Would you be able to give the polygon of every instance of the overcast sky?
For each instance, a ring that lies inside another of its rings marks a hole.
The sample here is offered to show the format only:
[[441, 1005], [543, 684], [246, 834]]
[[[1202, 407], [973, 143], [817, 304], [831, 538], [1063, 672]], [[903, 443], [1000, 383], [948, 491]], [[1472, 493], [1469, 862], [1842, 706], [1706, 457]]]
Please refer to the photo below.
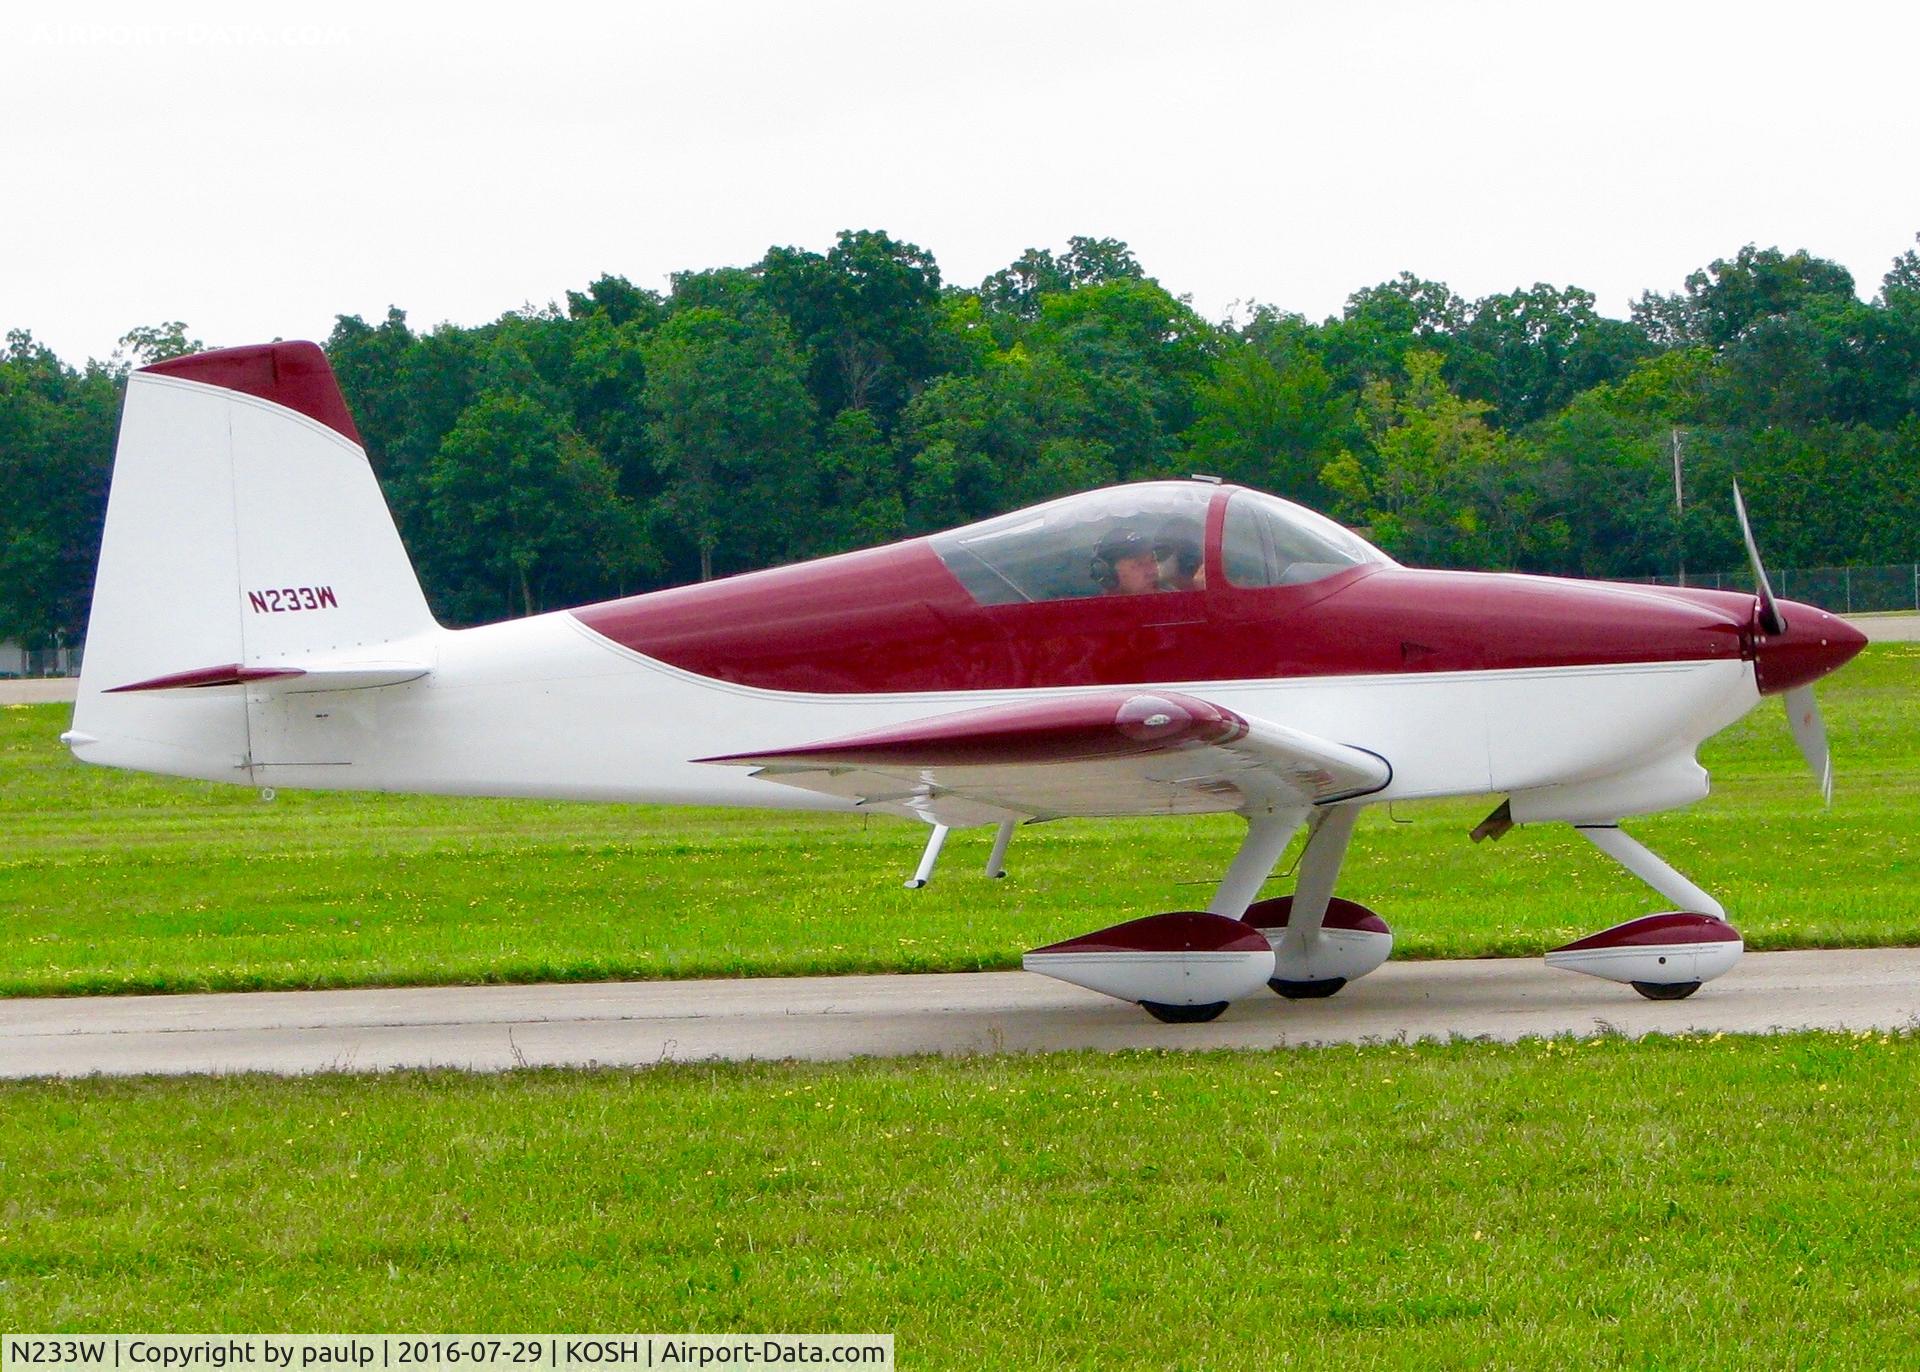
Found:
[[1077, 3], [467, 4], [445, 10], [332, 0], [296, 11], [258, 5], [12, 6], [0, 20], [0, 88], [9, 118], [1, 150], [0, 328], [26, 327], [71, 361], [108, 354], [129, 326], [177, 318], [214, 344], [326, 335], [337, 312], [473, 324], [612, 272], [660, 289], [672, 270], [754, 262], [773, 242], [825, 250], [839, 228], [881, 228], [933, 251], [947, 280], [972, 285], [1031, 246], [1060, 246], [1071, 233], [1126, 239], [1151, 273], [1213, 318], [1249, 297], [1321, 318], [1355, 289], [1409, 269], [1474, 296], [1540, 281], [1587, 286], [1609, 313], [1747, 242], [1811, 250], [1850, 267], [1865, 297], [1920, 227], [1920, 108], [1913, 71], [1920, 7], [1910, 4], [1405, 4]]

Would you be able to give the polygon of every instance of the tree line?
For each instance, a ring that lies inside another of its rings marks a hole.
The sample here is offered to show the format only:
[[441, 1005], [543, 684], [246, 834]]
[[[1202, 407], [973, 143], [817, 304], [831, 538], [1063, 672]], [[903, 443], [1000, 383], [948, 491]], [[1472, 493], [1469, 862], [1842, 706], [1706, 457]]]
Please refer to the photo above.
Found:
[[[1806, 253], [1748, 246], [1689, 275], [1677, 292], [1644, 294], [1624, 320], [1600, 315], [1589, 291], [1543, 285], [1473, 300], [1411, 274], [1354, 292], [1339, 315], [1318, 321], [1262, 304], [1211, 322], [1147, 274], [1124, 242], [1074, 237], [1062, 252], [1035, 248], [972, 288], [945, 283], [931, 253], [880, 231], [844, 231], [825, 253], [775, 246], [754, 266], [676, 273], [663, 293], [607, 275], [558, 302], [475, 325], [416, 330], [398, 308], [376, 322], [341, 315], [325, 345], [434, 608], [446, 623], [475, 623], [741, 571], [920, 533], [1115, 481], [1203, 472], [1284, 495], [1335, 515], [1407, 563], [1607, 577], [1742, 564], [1727, 491], [1738, 474], [1770, 561], [1783, 565], [1871, 564], [1920, 558], [1920, 254], [1902, 253], [1867, 302], [1844, 267]], [[0, 635], [39, 648], [84, 634], [121, 393], [129, 368], [204, 347], [178, 322], [132, 330], [112, 358], [73, 367], [18, 330], [0, 358]], [[1676, 508], [1676, 452], [1686, 500]]]

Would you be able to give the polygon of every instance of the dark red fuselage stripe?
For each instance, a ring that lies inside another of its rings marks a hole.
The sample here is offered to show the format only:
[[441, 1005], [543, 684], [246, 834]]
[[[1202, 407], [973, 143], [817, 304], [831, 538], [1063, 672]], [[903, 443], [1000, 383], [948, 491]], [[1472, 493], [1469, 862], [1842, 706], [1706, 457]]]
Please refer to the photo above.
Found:
[[588, 627], [625, 647], [701, 676], [764, 689], [830, 693], [926, 692], [1505, 669], [1741, 658], [1753, 597], [1713, 592], [1674, 593], [1575, 581], [1365, 566], [1307, 585], [1250, 590], [1217, 584], [1209, 590], [990, 606], [976, 604], [924, 540], [590, 606], [573, 612]]

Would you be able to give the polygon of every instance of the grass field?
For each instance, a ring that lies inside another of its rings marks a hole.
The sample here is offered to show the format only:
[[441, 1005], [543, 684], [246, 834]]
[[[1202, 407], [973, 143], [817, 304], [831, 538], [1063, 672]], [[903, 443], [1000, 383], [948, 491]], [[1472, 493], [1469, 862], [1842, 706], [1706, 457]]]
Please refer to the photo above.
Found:
[[[981, 878], [985, 831], [955, 836], [936, 883], [919, 893], [901, 889], [925, 836], [921, 825], [861, 817], [287, 792], [268, 805], [251, 790], [84, 768], [57, 743], [67, 706], [0, 709], [0, 897], [9, 935], [0, 945], [0, 995], [1012, 967], [1023, 949], [1137, 914], [1203, 904], [1239, 839], [1235, 820], [1061, 822], [1020, 833], [1005, 882]], [[1695, 808], [1632, 825], [1661, 853], [1721, 897], [1753, 947], [1920, 943], [1920, 645], [1875, 646], [1821, 690], [1837, 760], [1836, 804], [1824, 812], [1773, 701], [1707, 747], [1716, 793]], [[1470, 845], [1465, 834], [1488, 807], [1479, 802], [1376, 809], [1364, 818], [1340, 890], [1382, 912], [1396, 928], [1399, 957], [1528, 954], [1660, 905], [1659, 899], [1559, 825], [1520, 829], [1497, 844]]]
[[[1081, 1054], [580, 1072], [0, 1083], [0, 1328], [18, 1331], [893, 1331], [903, 1366], [1898, 1366], [1920, 1345], [1919, 1036], [1811, 1036], [1384, 1046], [1247, 1054]], [[978, 876], [984, 841], [957, 839], [934, 887], [900, 890], [924, 833], [915, 826], [839, 817], [306, 794], [263, 805], [251, 791], [83, 769], [56, 744], [65, 707], [0, 710], [0, 991], [26, 993], [1013, 965], [1021, 948], [1113, 918], [1201, 902], [1238, 837], [1231, 821], [1050, 825], [1020, 836], [1008, 882]], [[1920, 942], [1913, 817], [1920, 794], [1920, 647], [1878, 647], [1823, 691], [1840, 777], [1834, 809], [1822, 812], [1773, 706], [1712, 744], [1713, 798], [1635, 829], [1725, 900], [1754, 945]], [[1409, 956], [1535, 951], [1656, 902], [1564, 830], [1528, 828], [1476, 848], [1464, 836], [1486, 807], [1443, 805], [1365, 820], [1342, 890], [1388, 913]]]
[[17, 1331], [893, 1331], [910, 1367], [1375, 1365], [1910, 1366], [1920, 1343], [1919, 1041], [1909, 1037], [1810, 1035], [1784, 1038], [1387, 1047], [1252, 1054], [1090, 1055], [578, 1073], [0, 1085], [0, 1326]]

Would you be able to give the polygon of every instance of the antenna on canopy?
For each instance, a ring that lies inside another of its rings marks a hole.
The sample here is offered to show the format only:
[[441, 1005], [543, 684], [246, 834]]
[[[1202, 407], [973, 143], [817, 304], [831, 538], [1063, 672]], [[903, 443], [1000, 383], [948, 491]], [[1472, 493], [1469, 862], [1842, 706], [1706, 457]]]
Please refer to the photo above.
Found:
[[1197, 481], [1216, 485], [1223, 484], [1223, 480], [1220, 476], [1200, 473], [1192, 473], [1190, 479]]

